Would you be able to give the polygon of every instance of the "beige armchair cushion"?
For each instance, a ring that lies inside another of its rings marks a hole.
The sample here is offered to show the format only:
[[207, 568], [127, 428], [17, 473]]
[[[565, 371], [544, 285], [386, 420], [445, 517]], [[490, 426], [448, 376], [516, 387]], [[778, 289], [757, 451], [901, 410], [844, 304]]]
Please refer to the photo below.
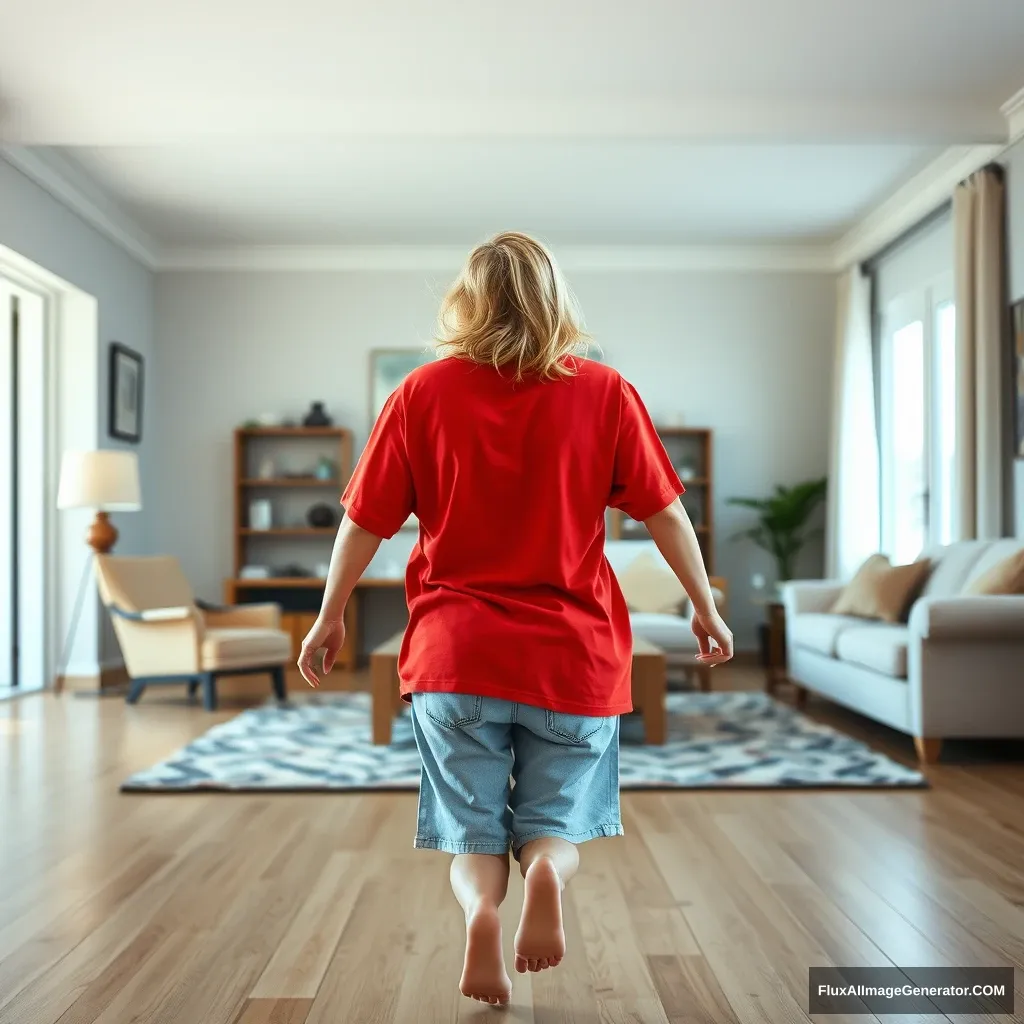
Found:
[[291, 636], [280, 629], [242, 628], [215, 628], [207, 629], [202, 639], [200, 650], [201, 669], [205, 671], [252, 666], [283, 664], [291, 659]]
[[931, 564], [926, 558], [907, 565], [893, 566], [885, 555], [877, 554], [872, 556], [863, 564], [849, 584], [844, 589], [831, 610], [833, 614], [848, 615], [891, 623], [900, 622], [926, 579]]
[[634, 612], [670, 614], [679, 612], [687, 599], [686, 591], [673, 573], [649, 551], [642, 551], [617, 578], [628, 607]]
[[156, 608], [190, 607], [194, 606], [194, 595], [176, 559], [167, 556], [145, 557], [130, 557], [99, 555], [94, 562], [101, 596], [105, 605], [114, 604], [127, 611], [138, 612]]
[[203, 609], [201, 613], [206, 627], [214, 629], [251, 627], [276, 630], [281, 628], [281, 607], [273, 603], [252, 603], [221, 608]]

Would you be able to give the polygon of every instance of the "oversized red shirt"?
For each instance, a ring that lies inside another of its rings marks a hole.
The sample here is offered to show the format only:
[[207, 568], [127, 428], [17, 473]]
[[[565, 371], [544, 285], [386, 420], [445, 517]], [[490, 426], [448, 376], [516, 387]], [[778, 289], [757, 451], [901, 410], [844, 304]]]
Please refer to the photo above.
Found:
[[613, 369], [590, 360], [575, 360], [576, 375], [554, 381], [515, 381], [491, 367], [447, 357], [414, 371], [387, 401], [342, 498], [348, 517], [367, 531], [388, 539], [414, 512], [420, 523], [419, 540], [410, 557], [406, 580], [409, 620], [399, 661], [402, 695], [417, 691], [462, 692], [526, 703], [555, 711], [589, 715], [614, 715], [631, 711], [631, 632], [627, 607], [604, 553], [606, 507], [612, 506], [641, 521], [669, 506], [684, 490], [636, 390]]

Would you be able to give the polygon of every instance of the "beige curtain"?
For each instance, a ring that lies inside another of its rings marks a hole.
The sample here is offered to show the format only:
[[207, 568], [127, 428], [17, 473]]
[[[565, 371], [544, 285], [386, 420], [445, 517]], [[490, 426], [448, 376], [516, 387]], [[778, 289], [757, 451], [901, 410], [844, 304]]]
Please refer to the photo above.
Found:
[[858, 266], [838, 277], [832, 413], [826, 533], [826, 573], [829, 578], [849, 579], [867, 557], [878, 552], [880, 543], [879, 468], [875, 409], [871, 317], [870, 283]]
[[956, 188], [953, 199], [954, 228], [957, 370], [956, 415], [956, 499], [953, 520], [956, 539], [1002, 537], [1004, 530], [1003, 476], [1005, 461], [1004, 377], [1005, 347], [1005, 192], [1001, 167], [984, 167]]

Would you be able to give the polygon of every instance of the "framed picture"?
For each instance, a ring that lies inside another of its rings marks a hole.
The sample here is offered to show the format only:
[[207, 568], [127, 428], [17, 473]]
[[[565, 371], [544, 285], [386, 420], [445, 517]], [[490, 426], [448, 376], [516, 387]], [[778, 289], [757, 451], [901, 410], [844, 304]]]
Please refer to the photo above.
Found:
[[380, 349], [372, 350], [370, 354], [370, 411], [371, 425], [375, 422], [387, 400], [407, 375], [415, 369], [435, 360], [434, 349], [396, 349], [390, 350]]
[[1012, 320], [1015, 381], [1014, 391], [1015, 399], [1015, 454], [1018, 459], [1024, 459], [1024, 298], [1012, 305]]
[[109, 432], [112, 437], [131, 442], [138, 443], [141, 437], [143, 386], [143, 356], [124, 345], [114, 342], [110, 345], [109, 368]]

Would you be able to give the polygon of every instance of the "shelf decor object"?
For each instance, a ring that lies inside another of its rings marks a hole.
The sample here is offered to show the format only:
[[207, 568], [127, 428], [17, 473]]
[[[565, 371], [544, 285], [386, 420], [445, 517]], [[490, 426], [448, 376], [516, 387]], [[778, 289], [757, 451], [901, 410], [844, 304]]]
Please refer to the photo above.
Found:
[[[713, 442], [713, 431], [708, 428], [669, 426], [661, 426], [656, 429], [686, 489], [682, 501], [694, 526], [708, 573], [714, 573], [714, 567]], [[635, 522], [619, 510], [610, 509], [608, 515], [608, 537], [619, 540], [649, 539], [649, 535], [642, 523]]]

